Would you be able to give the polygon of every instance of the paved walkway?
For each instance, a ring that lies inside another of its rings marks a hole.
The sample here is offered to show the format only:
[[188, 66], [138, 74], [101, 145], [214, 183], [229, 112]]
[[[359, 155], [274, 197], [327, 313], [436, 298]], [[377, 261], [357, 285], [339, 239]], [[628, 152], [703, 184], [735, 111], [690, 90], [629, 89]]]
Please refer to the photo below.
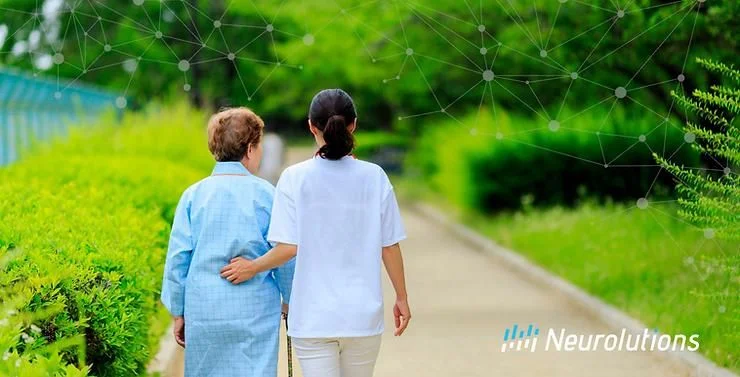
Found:
[[[632, 377], [689, 376], [689, 372], [651, 353], [607, 352], [546, 352], [540, 347], [537, 352], [500, 352], [504, 329], [516, 323], [521, 325], [533, 322], [543, 327], [565, 328], [576, 334], [602, 333], [612, 331], [549, 288], [536, 285], [497, 264], [494, 259], [464, 243], [444, 228], [412, 211], [406, 209], [402, 211], [409, 239], [402, 244], [406, 266], [410, 302], [413, 318], [409, 328], [402, 337], [393, 337], [391, 309], [393, 302], [393, 289], [385, 278], [386, 328], [375, 376], [463, 377], [522, 376], [575, 376]], [[285, 338], [282, 333], [279, 376], [287, 376]], [[311, 155], [304, 150], [291, 150], [289, 161], [296, 161]], [[294, 376], [301, 376], [299, 364], [294, 354]], [[180, 376], [182, 372], [177, 370], [172, 376]]]

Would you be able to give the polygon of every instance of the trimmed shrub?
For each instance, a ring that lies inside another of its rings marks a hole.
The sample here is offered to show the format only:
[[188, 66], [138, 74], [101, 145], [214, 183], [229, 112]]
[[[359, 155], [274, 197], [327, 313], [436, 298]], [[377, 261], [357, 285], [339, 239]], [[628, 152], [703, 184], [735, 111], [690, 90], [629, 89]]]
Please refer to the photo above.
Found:
[[[540, 119], [511, 118], [500, 110], [495, 117], [486, 112], [461, 120], [465, 124], [469, 124], [471, 129], [462, 128], [456, 121], [427, 128], [407, 161], [408, 167], [431, 182], [432, 186], [456, 204], [466, 208], [474, 208], [487, 212], [530, 205], [576, 204], [580, 198], [589, 197], [601, 200], [635, 200], [649, 193], [659, 196], [666, 195], [673, 185], [669, 174], [661, 174], [652, 157], [652, 151], [662, 151], [673, 160], [692, 166], [699, 166], [698, 154], [684, 145], [683, 134], [672, 122], [656, 122], [651, 119], [630, 117], [616, 107], [609, 115], [597, 112], [579, 115], [557, 127], [550, 128], [547, 122]], [[568, 119], [568, 114], [564, 112], [562, 119]]]
[[[143, 372], [166, 325], [158, 299], [170, 221], [179, 196], [188, 185], [204, 176], [212, 165], [206, 150], [203, 115], [184, 108], [178, 108], [168, 112], [127, 115], [122, 126], [101, 126], [94, 136], [73, 136], [71, 140], [35, 152], [33, 156], [0, 171], [0, 258], [5, 259], [0, 276], [0, 309], [0, 352], [7, 356], [0, 359], [0, 374], [10, 375], [18, 362], [24, 375], [78, 375], [129, 376]], [[10, 326], [2, 326], [3, 315]]]

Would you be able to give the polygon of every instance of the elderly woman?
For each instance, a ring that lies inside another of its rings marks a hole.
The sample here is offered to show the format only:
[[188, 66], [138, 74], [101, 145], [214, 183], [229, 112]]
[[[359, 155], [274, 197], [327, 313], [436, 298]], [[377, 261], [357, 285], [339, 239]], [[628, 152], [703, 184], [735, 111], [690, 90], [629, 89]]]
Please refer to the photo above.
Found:
[[277, 360], [281, 306], [281, 294], [284, 305], [289, 300], [294, 268], [292, 261], [278, 268], [265, 271], [246, 282], [231, 276], [221, 276], [221, 269], [237, 257], [253, 259], [262, 256], [271, 248], [266, 239], [274, 193], [273, 185], [254, 175], [258, 171], [262, 153], [261, 140], [264, 122], [247, 108], [235, 108], [216, 113], [210, 120], [208, 126], [208, 147], [217, 162], [212, 175], [194, 184], [184, 192], [177, 207], [171, 233], [165, 268], [161, 299], [174, 318], [176, 341], [185, 348], [185, 376], [241, 376], [274, 377], [277, 372]]

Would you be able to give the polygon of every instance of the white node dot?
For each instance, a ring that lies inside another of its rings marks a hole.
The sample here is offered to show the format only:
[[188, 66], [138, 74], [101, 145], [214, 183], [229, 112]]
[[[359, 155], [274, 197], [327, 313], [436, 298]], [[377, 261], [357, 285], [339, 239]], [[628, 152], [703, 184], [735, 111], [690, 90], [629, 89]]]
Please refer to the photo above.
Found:
[[144, 0], [133, 0], [133, 3], [138, 6], [140, 6], [144, 4]]
[[249, 98], [248, 96], [248, 101], [251, 101], [252, 99], [251, 95]]
[[[84, 74], [88, 73], [88, 70], [87, 69], [83, 69], [82, 73]], [[36, 76], [36, 74], [33, 75]]]
[[220, 20], [216, 20], [213, 22], [213, 26], [216, 28], [220, 28], [222, 25], [221, 21]]
[[156, 33], [155, 31], [155, 36], [157, 39], [161, 39], [163, 37], [163, 33], [161, 31], [157, 31]]
[[410, 56], [413, 55], [414, 51], [412, 48], [407, 48], [405, 51], [406, 55]]
[[610, 166], [608, 164], [604, 164], [603, 166], [604, 168], [608, 168]]
[[487, 48], [481, 47], [479, 51], [481, 55], [486, 55], [487, 53]]
[[477, 129], [475, 128], [471, 128], [470, 130], [470, 134], [473, 135], [477, 135]]
[[723, 305], [719, 307], [718, 310], [721, 313], [725, 313], [726, 311], [726, 307]]
[[496, 138], [499, 140], [503, 139], [504, 135], [500, 132], [497, 132], [496, 134]]
[[121, 96], [119, 96], [115, 101], [116, 106], [120, 109], [122, 109], [126, 107], [127, 105], [127, 100], [125, 97]]
[[445, 108], [441, 108], [440, 111], [441, 113], [445, 113], [446, 111], [446, 109]]
[[62, 64], [64, 61], [64, 55], [61, 53], [55, 53], [53, 57], [53, 62], [58, 65]]
[[526, 81], [525, 82], [526, 85], [530, 85], [530, 81], [528, 80]]
[[646, 209], [648, 206], [648, 200], [645, 198], [639, 198], [636, 203], [636, 204], [639, 209]]
[[540, 53], [539, 53], [542, 58], [548, 57], [547, 56], [548, 54], [546, 50], [542, 49], [544, 50], [540, 50]]
[[731, 169], [729, 167], [725, 167], [723, 170], [723, 172], [725, 175], [729, 175], [731, 173]]
[[311, 34], [305, 34], [303, 38], [303, 43], [306, 45], [312, 45], [315, 41], [314, 36]]
[[206, 46], [207, 48], [207, 44], [206, 43], [202, 43], [201, 46], [205, 48]]
[[188, 71], [190, 67], [190, 63], [186, 60], [181, 60], [178, 64], [178, 69], [183, 72], [184, 72]]
[[57, 100], [62, 98], [62, 93], [58, 91], [54, 93], [54, 98], [57, 99]]
[[711, 228], [707, 228], [705, 229], [704, 230], [704, 237], [708, 239], [710, 239], [714, 238], [715, 234], [715, 231]]
[[227, 59], [233, 61], [235, 59], [235, 55], [234, 53], [230, 53], [227, 55]]
[[138, 59], [136, 60], [140, 61], [144, 58], [141, 56], [140, 56], [136, 58]]
[[395, 79], [398, 79], [396, 80], [400, 79], [400, 75], [397, 75], [396, 77], [395, 75]]
[[400, 115], [398, 118], [399, 121], [403, 119]]
[[574, 80], [578, 78], [579, 76], [577, 72], [573, 72], [570, 74], [570, 78]]
[[690, 265], [694, 263], [694, 258], [690, 256], [686, 258], [685, 259], [685, 264]]
[[548, 128], [552, 131], [554, 132], [558, 130], [560, 126], [560, 125], [559, 121], [555, 120], [550, 120], [548, 124]]
[[638, 140], [641, 142], [645, 142], [646, 140], [646, 136], [644, 135], [639, 135]]
[[388, 80], [387, 79], [383, 79], [382, 81], [383, 83], [387, 83]]
[[191, 85], [189, 84], [184, 84], [183, 86], [183, 90], [187, 92], [191, 90]]
[[480, 32], [484, 32], [486, 30], [485, 26], [481, 24], [481, 25], [478, 26], [478, 31]]
[[104, 51], [106, 52], [110, 52], [112, 50], [112, 46], [109, 44], [105, 44], [104, 47]]
[[83, 34], [84, 36], [88, 36], [90, 34], [88, 32], [84, 32]]
[[619, 10], [617, 13], [617, 17], [619, 18], [623, 18], [625, 14], [624, 10]]
[[565, 3], [568, 1], [566, 0], [559, 0], [560, 3]]
[[487, 81], [491, 81], [494, 79], [495, 75], [493, 71], [489, 69], [483, 71], [482, 75], [484, 80]]
[[303, 65], [300, 65], [299, 68], [301, 70], [303, 70], [304, 66], [303, 68]]
[[269, 32], [275, 31], [274, 30], [274, 26], [272, 24], [268, 24], [266, 27], [266, 31]]
[[277, 66], [281, 66], [282, 63], [281, 62], [277, 62], [276, 64]]
[[102, 21], [103, 20], [102, 16], [98, 16], [98, 21]]
[[685, 80], [685, 76], [684, 74], [680, 74], [677, 76], [677, 80], [680, 82], [684, 82]]
[[696, 137], [696, 135], [690, 132], [688, 132], [684, 134], [684, 139], [686, 143], [692, 143], [695, 141]]
[[620, 98], [624, 98], [626, 96], [627, 92], [626, 88], [619, 86], [621, 87], [617, 87], [614, 92], [616, 97], [622, 99]]
[[707, 0], [698, 0], [699, 3], [703, 3]]

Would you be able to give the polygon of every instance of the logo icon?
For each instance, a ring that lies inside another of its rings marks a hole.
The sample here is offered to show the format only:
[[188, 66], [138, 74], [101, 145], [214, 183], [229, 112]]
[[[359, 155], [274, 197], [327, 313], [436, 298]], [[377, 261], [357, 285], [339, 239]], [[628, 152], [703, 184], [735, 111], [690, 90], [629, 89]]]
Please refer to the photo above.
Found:
[[539, 334], [539, 329], [532, 324], [529, 324], [525, 333], [524, 329], [519, 329], [517, 324], [515, 324], [510, 328], [505, 328], [503, 343], [501, 348], [501, 352], [512, 351], [530, 350], [530, 352], [535, 352], [537, 343], [537, 337]]

